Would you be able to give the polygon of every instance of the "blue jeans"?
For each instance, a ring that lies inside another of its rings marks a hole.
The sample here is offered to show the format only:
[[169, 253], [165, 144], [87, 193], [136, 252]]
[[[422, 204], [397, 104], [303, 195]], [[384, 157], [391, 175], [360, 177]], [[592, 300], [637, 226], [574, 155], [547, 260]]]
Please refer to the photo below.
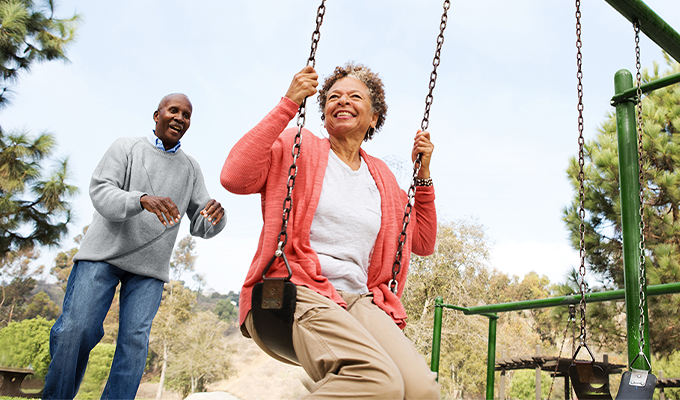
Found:
[[148, 350], [149, 336], [153, 320], [160, 304], [163, 290], [163, 282], [157, 279], [126, 272], [105, 262], [77, 261], [69, 276], [61, 315], [50, 331], [50, 353], [52, 358], [46, 378], [42, 399], [74, 399], [85, 372], [90, 352], [104, 335], [103, 322], [111, 305], [117, 285], [121, 282], [119, 328], [116, 348], [108, 380], [101, 399], [134, 399], [145, 367]]

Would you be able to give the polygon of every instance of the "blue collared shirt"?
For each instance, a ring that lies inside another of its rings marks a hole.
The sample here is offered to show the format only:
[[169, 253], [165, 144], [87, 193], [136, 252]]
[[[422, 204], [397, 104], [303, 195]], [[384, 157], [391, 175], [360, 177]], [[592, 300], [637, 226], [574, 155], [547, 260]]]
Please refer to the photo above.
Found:
[[155, 134], [155, 130], [152, 130], [152, 131], [147, 137], [150, 143], [155, 146], [155, 147], [168, 153], [176, 153], [178, 149], [179, 149], [181, 145], [181, 141], [178, 141], [176, 145], [173, 148], [166, 150], [163, 143]]

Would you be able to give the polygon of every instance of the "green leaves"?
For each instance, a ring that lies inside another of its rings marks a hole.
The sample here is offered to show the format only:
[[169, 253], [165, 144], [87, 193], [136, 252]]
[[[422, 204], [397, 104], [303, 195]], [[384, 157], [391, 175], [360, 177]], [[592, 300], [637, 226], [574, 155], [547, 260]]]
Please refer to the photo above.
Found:
[[54, 321], [47, 320], [41, 317], [33, 319], [29, 319], [19, 322], [12, 322], [6, 327], [0, 330], [0, 365], [21, 368], [32, 368], [35, 372], [35, 377], [42, 378], [46, 375], [50, 360], [49, 349], [49, 331]]
[[2, 79], [0, 97], [0, 106], [6, 105], [5, 90], [10, 82], [16, 79], [19, 73], [23, 70], [28, 71], [33, 62], [46, 61], [58, 59], [66, 60], [65, 49], [74, 39], [80, 17], [76, 13], [72, 18], [62, 19], [54, 18], [54, 2], [50, 0], [42, 1], [40, 6], [29, 0], [0, 0], [0, 75]]
[[45, 176], [43, 165], [55, 148], [55, 141], [52, 135], [45, 133], [32, 140], [26, 133], [4, 135], [0, 130], [0, 248], [4, 249], [4, 253], [20, 249], [29, 249], [38, 245], [55, 246], [67, 231], [66, 225], [70, 219], [70, 205], [66, 200], [78, 192], [78, 188], [67, 183], [68, 175], [68, 160], [62, 160], [52, 172]]

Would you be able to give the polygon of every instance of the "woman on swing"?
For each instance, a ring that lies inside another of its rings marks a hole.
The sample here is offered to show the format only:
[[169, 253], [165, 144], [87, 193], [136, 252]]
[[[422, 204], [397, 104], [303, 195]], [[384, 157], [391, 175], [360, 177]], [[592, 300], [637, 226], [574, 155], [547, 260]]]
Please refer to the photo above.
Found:
[[[361, 148], [383, 125], [387, 109], [382, 81], [370, 69], [359, 64], [347, 63], [326, 79], [319, 93], [319, 105], [329, 138], [321, 139], [303, 128], [298, 168], [288, 226], [289, 245], [284, 249], [293, 273], [291, 280], [298, 287], [293, 330], [293, 342], [296, 355], [301, 365], [314, 382], [309, 399], [354, 397], [365, 399], [439, 399], [439, 386], [424, 359], [401, 330], [405, 326], [406, 315], [400, 300], [406, 278], [410, 253], [429, 256], [434, 250], [437, 224], [433, 189], [429, 168], [433, 147], [429, 132], [417, 131], [411, 157], [421, 154], [421, 166], [416, 181], [417, 189], [406, 240], [396, 296], [389, 288], [407, 197], [384, 162], [368, 155]], [[281, 207], [287, 195], [287, 184], [297, 128], [286, 129], [305, 98], [316, 94], [318, 76], [313, 67], [307, 66], [295, 75], [285, 96], [273, 110], [232, 148], [221, 173], [221, 184], [233, 194], [261, 194], [264, 223], [257, 250], [240, 295], [240, 322], [242, 332], [272, 357], [287, 363], [263, 344], [254, 328], [250, 311], [252, 287], [262, 280], [262, 273], [275, 251], [281, 226]], [[279, 261], [267, 275], [287, 276], [285, 265]]]

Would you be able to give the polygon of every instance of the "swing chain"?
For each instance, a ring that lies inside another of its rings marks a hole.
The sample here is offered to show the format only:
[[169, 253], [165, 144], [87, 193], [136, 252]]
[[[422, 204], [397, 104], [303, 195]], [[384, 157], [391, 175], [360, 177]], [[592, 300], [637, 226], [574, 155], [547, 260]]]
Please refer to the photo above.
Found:
[[440, 27], [440, 32], [437, 38], [437, 46], [432, 65], [434, 66], [430, 76], [429, 88], [429, 92], [426, 97], [426, 103], [424, 115], [421, 125], [422, 131], [426, 131], [429, 124], [429, 117], [430, 107], [433, 101], [433, 91], [436, 83], [437, 75], [437, 67], [439, 66], [442, 46], [444, 42], [444, 33], [447, 23], [448, 18], [447, 13], [450, 7], [450, 0], [445, 0], [443, 5], [444, 11], [441, 18]]
[[585, 190], [584, 183], [585, 179], [584, 168], [584, 141], [583, 132], [584, 128], [583, 109], [583, 89], [582, 80], [583, 76], [582, 69], [582, 56], [581, 49], [582, 45], [581, 36], [581, 21], [580, 0], [576, 0], [576, 29], [577, 39], [576, 44], [577, 50], [578, 108], [578, 127], [579, 135], [578, 139], [579, 151], [579, 172], [578, 176], [579, 186], [579, 207], [578, 214], [580, 218], [579, 232], [580, 234], [580, 264], [579, 271], [581, 279], [579, 285], [581, 297], [580, 302], [580, 311], [581, 315], [580, 334], [581, 346], [585, 346], [586, 342], [586, 302], [585, 298], [586, 290], [585, 274], [586, 276], [585, 259]]
[[639, 266], [639, 353], [644, 354], [643, 350], [645, 344], [644, 333], [645, 315], [644, 311], [645, 299], [645, 250], [645, 243], [644, 230], [645, 226], [644, 219], [644, 194], [643, 185], [644, 181], [643, 170], [643, 132], [642, 111], [641, 66], [640, 48], [639, 44], [640, 38], [639, 33], [640, 31], [639, 22], [635, 21], [634, 26], [635, 31], [636, 55], [637, 106], [638, 161], [639, 175], [639, 200], [640, 204], [639, 211], [640, 220], [639, 229], [640, 236], [639, 249], [640, 253]]
[[[413, 208], [416, 189], [416, 180], [421, 167], [421, 155], [418, 154], [414, 163], [413, 174], [407, 195], [408, 199], [404, 212], [402, 223], [403, 228], [398, 237], [398, 247], [392, 269], [392, 278], [389, 282], [389, 290], [396, 295], [398, 291], [398, 284], [397, 277], [401, 270], [401, 264], [403, 248], [407, 239], [407, 230]], [[440, 27], [440, 32], [437, 38], [437, 46], [433, 62], [433, 69], [430, 76], [429, 91], [426, 97], [426, 105], [423, 120], [421, 124], [421, 130], [426, 131], [429, 124], [429, 117], [430, 107], [433, 101], [433, 92], [436, 82], [437, 74], [436, 70], [440, 63], [441, 50], [444, 40], [444, 31], [446, 27], [448, 18], [447, 13], [450, 7], [450, 0], [445, 0], [443, 6], [444, 11], [441, 18]]]
[[[274, 257], [281, 257], [284, 255], [283, 251], [288, 239], [287, 229], [290, 212], [292, 208], [292, 194], [298, 170], [297, 164], [297, 160], [300, 155], [302, 138], [301, 133], [305, 123], [306, 109], [306, 97], [302, 102], [298, 111], [297, 126], [297, 133], [294, 139], [294, 144], [292, 150], [293, 162], [289, 169], [289, 174], [287, 182], [287, 196], [284, 200], [283, 207], [282, 225], [281, 230], [278, 236], [278, 246]], [[320, 36], [320, 29], [325, 12], [325, 0], [323, 0], [317, 11], [315, 32], [313, 32], [310, 56], [307, 61], [307, 65], [315, 66], [315, 56]]]

